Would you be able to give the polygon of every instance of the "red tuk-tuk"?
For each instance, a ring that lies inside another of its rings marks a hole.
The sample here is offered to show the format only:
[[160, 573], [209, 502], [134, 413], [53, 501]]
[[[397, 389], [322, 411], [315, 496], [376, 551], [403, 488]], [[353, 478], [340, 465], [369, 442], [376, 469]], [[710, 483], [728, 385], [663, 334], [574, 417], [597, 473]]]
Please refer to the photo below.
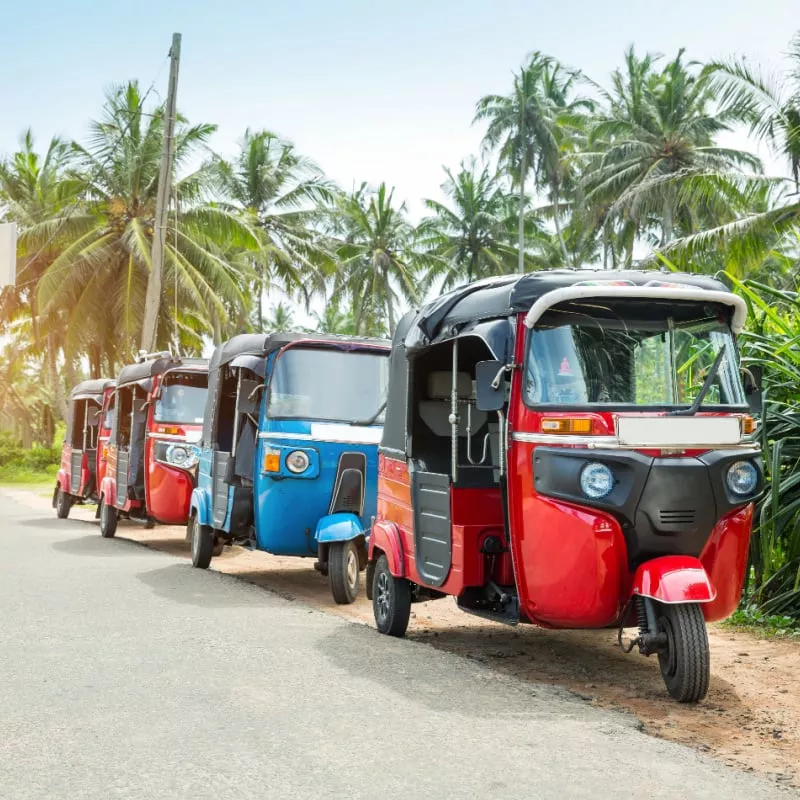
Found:
[[144, 523], [149, 527], [156, 523], [185, 524], [188, 518], [191, 496], [195, 480], [208, 380], [208, 362], [204, 359], [178, 358], [166, 352], [141, 357], [139, 361], [122, 369], [117, 379], [115, 390], [104, 408], [113, 415], [113, 426], [108, 444], [108, 464], [106, 474], [101, 484], [98, 513], [102, 535], [107, 538], [115, 535], [119, 516]]
[[109, 431], [104, 426], [105, 420], [101, 411], [105, 398], [113, 392], [114, 380], [95, 379], [81, 382], [72, 391], [70, 396], [65, 439], [62, 445], [61, 463], [53, 496], [53, 505], [60, 519], [67, 518], [72, 505], [97, 500], [97, 489], [105, 473], [105, 463], [103, 449]]
[[657, 655], [668, 692], [680, 702], [694, 702], [706, 695], [709, 679], [709, 648], [705, 621], [721, 620], [736, 609], [744, 581], [755, 501], [762, 491], [763, 471], [751, 413], [760, 413], [760, 393], [753, 372], [740, 373], [736, 338], [746, 319], [746, 305], [720, 282], [704, 276], [646, 271], [605, 272], [563, 270], [497, 278], [461, 287], [403, 318], [394, 337], [388, 402], [380, 451], [377, 514], [370, 537], [367, 587], [380, 633], [404, 635], [412, 602], [452, 595], [463, 610], [507, 623], [528, 622], [549, 628], [618, 628], [621, 647], [624, 627], [639, 625], [639, 635], [624, 648]]

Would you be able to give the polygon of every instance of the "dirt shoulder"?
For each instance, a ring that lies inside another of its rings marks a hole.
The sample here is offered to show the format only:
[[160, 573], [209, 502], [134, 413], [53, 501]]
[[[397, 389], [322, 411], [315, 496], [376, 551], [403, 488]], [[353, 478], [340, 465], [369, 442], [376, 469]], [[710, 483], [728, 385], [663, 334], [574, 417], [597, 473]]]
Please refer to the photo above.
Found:
[[[489, 623], [463, 613], [450, 598], [414, 606], [408, 637], [446, 651], [459, 654], [526, 681], [559, 685], [572, 691], [589, 703], [636, 714], [646, 732], [708, 752], [734, 767], [767, 775], [785, 786], [800, 787], [800, 641], [759, 639], [748, 633], [712, 624], [709, 629], [713, 673], [707, 699], [697, 706], [680, 706], [667, 698], [656, 659], [620, 653], [613, 631], [545, 631], [529, 626], [511, 628]], [[229, 548], [212, 562], [212, 567], [318, 609], [372, 626], [372, 608], [363, 593], [352, 606], [334, 606], [326, 581], [313, 568], [313, 560], [282, 558], [235, 548]], [[190, 557], [182, 528], [160, 527], [150, 530], [122, 521], [116, 535], [180, 557]], [[0, 490], [37, 510], [48, 510], [49, 502], [32, 491], [4, 487]], [[75, 507], [70, 516], [90, 523], [87, 534], [100, 534], [91, 512]]]

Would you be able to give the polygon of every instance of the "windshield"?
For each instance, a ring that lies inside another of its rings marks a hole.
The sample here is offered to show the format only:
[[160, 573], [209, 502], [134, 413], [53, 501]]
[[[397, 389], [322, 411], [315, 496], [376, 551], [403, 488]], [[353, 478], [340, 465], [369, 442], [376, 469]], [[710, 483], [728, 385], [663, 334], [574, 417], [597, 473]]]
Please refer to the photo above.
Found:
[[703, 402], [703, 407], [741, 407], [746, 405], [737, 362], [737, 352], [724, 307], [711, 307], [695, 303], [674, 304], [639, 301], [614, 302], [595, 301], [592, 306], [583, 301], [545, 314], [532, 333], [528, 349], [525, 378], [525, 396], [528, 404], [580, 406], [629, 406], [662, 408], [689, 407], [697, 397], [708, 373], [721, 349], [725, 349], [718, 371]]
[[365, 422], [374, 417], [374, 424], [382, 424], [384, 415], [378, 412], [386, 399], [388, 383], [388, 352], [357, 352], [315, 348], [292, 348], [278, 357], [270, 384], [268, 416], [277, 417], [346, 422]]
[[202, 424], [203, 420], [207, 391], [208, 376], [204, 373], [169, 373], [165, 378], [161, 388], [160, 397], [155, 401], [154, 416], [154, 421], [162, 423]]

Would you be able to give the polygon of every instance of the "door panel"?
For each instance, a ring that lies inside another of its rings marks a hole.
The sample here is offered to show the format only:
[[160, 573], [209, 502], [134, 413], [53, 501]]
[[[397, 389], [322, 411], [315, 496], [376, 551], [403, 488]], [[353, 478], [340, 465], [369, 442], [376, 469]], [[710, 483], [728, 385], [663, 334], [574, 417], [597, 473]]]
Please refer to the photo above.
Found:
[[223, 529], [227, 517], [229, 497], [229, 489], [228, 472], [230, 467], [231, 457], [230, 453], [225, 451], [215, 451], [213, 455], [212, 476], [212, 526], [217, 529]]
[[83, 451], [79, 450], [72, 450], [70, 460], [70, 493], [74, 495], [79, 495], [81, 487], [82, 463], [83, 455]]
[[130, 455], [127, 449], [119, 449], [117, 453], [116, 499], [116, 504], [118, 508], [123, 508], [128, 500], [129, 477], [129, 467]]
[[435, 587], [441, 586], [446, 580], [450, 571], [452, 556], [452, 534], [450, 512], [450, 475], [413, 470], [412, 475], [412, 498], [414, 510], [414, 532], [417, 569], [426, 584]]

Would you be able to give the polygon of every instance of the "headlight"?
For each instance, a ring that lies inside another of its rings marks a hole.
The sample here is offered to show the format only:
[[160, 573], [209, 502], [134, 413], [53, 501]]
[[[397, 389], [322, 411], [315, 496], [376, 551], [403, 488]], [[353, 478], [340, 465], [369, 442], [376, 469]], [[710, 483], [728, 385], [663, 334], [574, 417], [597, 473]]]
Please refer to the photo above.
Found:
[[158, 442], [156, 445], [155, 455], [156, 459], [171, 466], [177, 467], [186, 470], [191, 470], [197, 465], [199, 458], [199, 448], [190, 444]]
[[580, 474], [580, 487], [585, 496], [588, 498], [596, 500], [604, 498], [610, 494], [613, 489], [615, 481], [614, 475], [611, 469], [606, 465], [599, 463], [590, 463], [584, 466]]
[[299, 474], [308, 469], [310, 462], [308, 455], [304, 452], [299, 450], [289, 452], [285, 460], [286, 466], [289, 471], [295, 474]]
[[726, 479], [728, 487], [733, 493], [743, 496], [751, 494], [755, 491], [758, 483], [758, 471], [751, 461], [736, 461], [728, 469]]

